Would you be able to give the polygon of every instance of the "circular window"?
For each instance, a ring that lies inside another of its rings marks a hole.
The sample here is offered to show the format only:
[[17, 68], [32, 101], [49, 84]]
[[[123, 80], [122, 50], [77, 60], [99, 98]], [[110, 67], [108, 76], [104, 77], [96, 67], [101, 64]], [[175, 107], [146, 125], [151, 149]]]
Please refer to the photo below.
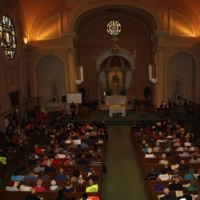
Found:
[[1, 46], [5, 54], [6, 58], [11, 59], [9, 60], [13, 59], [16, 53], [17, 44], [16, 37], [16, 33], [15, 28], [12, 21], [8, 16], [4, 15], [0, 23], [0, 30]]
[[107, 32], [111, 35], [118, 35], [121, 31], [121, 24], [117, 21], [110, 21], [107, 25]]

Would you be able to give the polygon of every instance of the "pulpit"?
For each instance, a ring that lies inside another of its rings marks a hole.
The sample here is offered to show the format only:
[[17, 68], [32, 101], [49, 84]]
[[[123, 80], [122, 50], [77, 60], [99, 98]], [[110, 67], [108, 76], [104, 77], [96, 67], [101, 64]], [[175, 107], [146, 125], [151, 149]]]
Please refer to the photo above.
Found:
[[81, 111], [81, 115], [82, 119], [88, 119], [89, 114], [88, 116], [89, 113], [87, 112], [89, 111], [87, 106], [83, 106], [85, 107], [82, 107], [80, 111]]

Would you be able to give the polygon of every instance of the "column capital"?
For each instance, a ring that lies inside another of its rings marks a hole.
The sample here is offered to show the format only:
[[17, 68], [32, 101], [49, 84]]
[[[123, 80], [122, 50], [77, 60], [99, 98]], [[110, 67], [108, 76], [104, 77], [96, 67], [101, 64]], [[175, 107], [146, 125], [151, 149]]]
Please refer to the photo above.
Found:
[[162, 36], [166, 36], [170, 35], [170, 31], [168, 30], [155, 30], [153, 34], [154, 35], [158, 36], [158, 37]]
[[75, 53], [73, 54], [77, 53], [77, 50], [75, 48], [71, 48], [66, 50], [67, 54], [71, 53]]
[[166, 47], [162, 46], [157, 46], [156, 51], [158, 52], [162, 51], [160, 52], [164, 52], [166, 49]]
[[22, 49], [25, 50], [32, 51], [37, 47], [35, 46], [34, 46], [26, 44], [22, 44]]
[[77, 36], [76, 32], [62, 32], [61, 35], [62, 37], [68, 39], [72, 39], [76, 37]]

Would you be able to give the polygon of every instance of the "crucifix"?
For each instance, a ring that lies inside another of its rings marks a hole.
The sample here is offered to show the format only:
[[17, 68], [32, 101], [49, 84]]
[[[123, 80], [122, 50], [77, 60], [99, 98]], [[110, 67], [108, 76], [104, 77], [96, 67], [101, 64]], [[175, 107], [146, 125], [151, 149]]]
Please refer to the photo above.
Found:
[[116, 44], [116, 40], [117, 42], [118, 38], [114, 36], [111, 40], [113, 40], [114, 44], [115, 46]]

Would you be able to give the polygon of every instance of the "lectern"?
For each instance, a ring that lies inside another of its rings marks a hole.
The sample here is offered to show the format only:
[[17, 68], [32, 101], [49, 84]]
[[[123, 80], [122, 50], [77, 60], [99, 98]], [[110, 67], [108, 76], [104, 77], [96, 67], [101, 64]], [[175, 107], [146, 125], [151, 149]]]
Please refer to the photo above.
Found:
[[85, 106], [81, 108], [81, 113], [82, 119], [88, 119], [88, 108], [89, 107]]

